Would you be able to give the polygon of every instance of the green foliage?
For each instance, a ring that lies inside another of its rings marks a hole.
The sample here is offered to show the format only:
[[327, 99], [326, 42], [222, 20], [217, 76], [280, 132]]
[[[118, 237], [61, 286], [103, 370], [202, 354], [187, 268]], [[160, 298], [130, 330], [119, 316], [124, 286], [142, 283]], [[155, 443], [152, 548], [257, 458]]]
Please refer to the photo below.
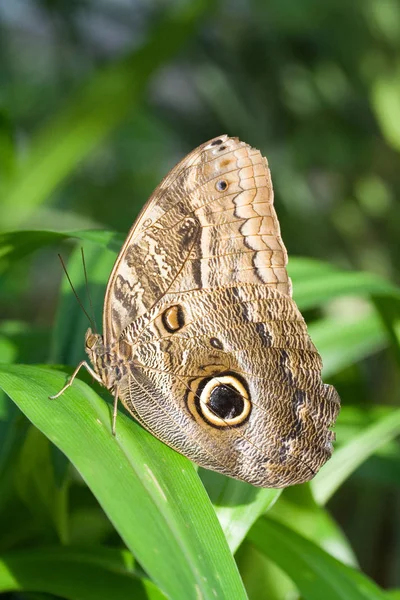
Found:
[[262, 517], [249, 533], [249, 540], [282, 568], [291, 578], [295, 583], [303, 596], [312, 600], [318, 600], [322, 597], [332, 600], [346, 600], [350, 598], [357, 600], [365, 599], [383, 600], [386, 595], [358, 572], [342, 564], [330, 556], [316, 545], [303, 538], [292, 530], [270, 519]]
[[[400, 351], [399, 226], [399, 96], [398, 92], [399, 8], [395, 0], [350, 3], [343, 1], [214, 3], [203, 0], [163, 3], [76, 2], [31, 0], [25, 13], [10, 2], [1, 27], [0, 148], [0, 597], [14, 600], [135, 598], [283, 600], [287, 598], [366, 600], [400, 597], [400, 454], [399, 369]], [[309, 323], [309, 331], [324, 360], [324, 377], [338, 387], [343, 405], [336, 428], [337, 442], [334, 455], [310, 484], [282, 490], [261, 489], [200, 469], [152, 437], [120, 409], [115, 439], [111, 434], [112, 398], [83, 372], [62, 397], [52, 401], [47, 397], [60, 389], [74, 366], [83, 358], [83, 341], [88, 322], [65, 279], [59, 287], [61, 272], [56, 255], [61, 250], [80, 298], [87, 304], [80, 248], [84, 247], [95, 318], [100, 324], [106, 280], [126, 232], [149, 194], [170, 167], [197, 144], [226, 130], [259, 148], [269, 157], [276, 193], [276, 205], [289, 254], [295, 299]]]
[[[237, 598], [245, 597], [232, 556], [205, 491], [191, 463], [154, 438], [128, 416], [120, 415], [116, 439], [110, 433], [110, 408], [91, 388], [80, 382], [64, 394], [62, 400], [42, 402], [49, 390], [62, 388], [65, 376], [52, 370], [30, 366], [8, 366], [0, 373], [1, 386], [37, 428], [59, 447], [77, 468], [125, 543], [155, 582], [172, 598], [196, 597], [196, 593], [208, 598], [216, 594]], [[50, 499], [53, 495], [44, 488], [52, 474], [46, 472], [41, 459], [42, 492]], [[28, 481], [24, 488], [31, 492], [23, 497], [28, 504], [36, 485]], [[58, 522], [67, 519], [65, 503], [63, 514], [58, 514]], [[29, 447], [30, 461], [34, 460], [34, 449]], [[187, 503], [185, 511], [180, 506], [184, 497]], [[160, 570], [160, 561], [165, 567]]]

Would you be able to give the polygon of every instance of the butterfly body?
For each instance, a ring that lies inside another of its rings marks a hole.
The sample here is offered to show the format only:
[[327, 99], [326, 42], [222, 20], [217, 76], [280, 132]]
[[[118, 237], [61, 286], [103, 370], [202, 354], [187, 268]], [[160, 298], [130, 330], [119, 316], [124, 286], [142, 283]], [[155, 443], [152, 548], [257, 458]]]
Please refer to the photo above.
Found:
[[86, 349], [98, 380], [115, 394], [137, 420], [158, 438], [200, 465], [259, 486], [282, 487], [310, 480], [331, 455], [334, 435], [330, 429], [338, 414], [340, 402], [335, 389], [321, 381], [321, 359], [307, 332], [306, 324], [291, 296], [291, 283], [286, 270], [287, 256], [273, 205], [273, 191], [267, 162], [258, 151], [233, 137], [221, 136], [197, 148], [172, 170], [155, 191], [131, 230], [116, 262], [107, 287], [103, 318], [104, 338], [89, 331], [86, 336]]

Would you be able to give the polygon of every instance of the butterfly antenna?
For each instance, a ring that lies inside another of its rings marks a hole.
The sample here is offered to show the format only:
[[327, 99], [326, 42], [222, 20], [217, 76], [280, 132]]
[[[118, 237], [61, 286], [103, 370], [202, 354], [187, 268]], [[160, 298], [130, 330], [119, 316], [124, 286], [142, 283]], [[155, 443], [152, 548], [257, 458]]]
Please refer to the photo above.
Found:
[[90, 293], [90, 289], [89, 287], [87, 273], [86, 264], [83, 247], [81, 247], [81, 253], [84, 272], [85, 280], [85, 284], [87, 297], [89, 302], [90, 310], [92, 317], [91, 322], [93, 323], [93, 327], [94, 333], [97, 333], [97, 327], [93, 305]]
[[74, 287], [67, 271], [66, 266], [62, 257], [61, 254], [58, 254], [62, 267], [67, 278], [74, 295], [79, 305], [88, 319], [93, 329], [95, 330], [95, 324], [89, 315], [82, 303]]

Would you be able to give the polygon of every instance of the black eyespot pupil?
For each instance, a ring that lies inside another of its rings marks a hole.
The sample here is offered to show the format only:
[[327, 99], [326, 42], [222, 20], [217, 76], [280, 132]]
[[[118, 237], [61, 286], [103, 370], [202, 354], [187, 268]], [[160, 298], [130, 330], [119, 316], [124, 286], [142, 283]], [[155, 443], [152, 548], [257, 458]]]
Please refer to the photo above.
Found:
[[217, 349], [223, 349], [223, 345], [221, 341], [214, 337], [210, 339], [210, 345]]
[[226, 149], [226, 146], [221, 146], [219, 149], [219, 151], [222, 151]]
[[244, 408], [244, 401], [240, 393], [233, 386], [222, 384], [212, 390], [208, 403], [209, 409], [217, 416], [222, 419], [227, 420], [240, 416], [243, 412]]
[[222, 144], [222, 140], [220, 139], [216, 139], [218, 140], [214, 140], [211, 144], [213, 146], [219, 145]]
[[227, 187], [227, 182], [225, 180], [221, 180], [219, 181], [218, 181], [216, 186], [219, 192], [220, 191], [224, 191]]

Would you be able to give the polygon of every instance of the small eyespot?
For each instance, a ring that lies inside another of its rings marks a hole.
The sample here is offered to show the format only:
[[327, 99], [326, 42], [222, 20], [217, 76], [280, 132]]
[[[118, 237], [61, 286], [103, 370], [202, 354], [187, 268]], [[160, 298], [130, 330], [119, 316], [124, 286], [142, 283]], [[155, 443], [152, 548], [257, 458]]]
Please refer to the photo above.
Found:
[[219, 151], [222, 151], [226, 149], [226, 146], [224, 145], [222, 146], [220, 146]]
[[219, 180], [216, 184], [216, 189], [221, 192], [227, 189], [228, 185], [229, 184], [225, 181], [227, 180]]
[[185, 324], [185, 317], [183, 309], [180, 305], [175, 305], [166, 309], [162, 315], [161, 319], [164, 327], [169, 333], [173, 333], [181, 329]]
[[211, 146], [215, 146], [219, 145], [223, 143], [221, 139], [216, 139], [218, 140], [213, 140], [215, 141], [211, 142]]
[[199, 416], [210, 425], [218, 428], [231, 427], [235, 427], [241, 425], [248, 419], [252, 407], [248, 390], [247, 385], [243, 379], [234, 373], [226, 372], [225, 373], [201, 379], [194, 394], [193, 391], [188, 397], [188, 406], [193, 415], [195, 410]]
[[223, 349], [223, 345], [221, 341], [218, 339], [214, 337], [210, 338], [210, 345], [215, 348], [221, 350]]

